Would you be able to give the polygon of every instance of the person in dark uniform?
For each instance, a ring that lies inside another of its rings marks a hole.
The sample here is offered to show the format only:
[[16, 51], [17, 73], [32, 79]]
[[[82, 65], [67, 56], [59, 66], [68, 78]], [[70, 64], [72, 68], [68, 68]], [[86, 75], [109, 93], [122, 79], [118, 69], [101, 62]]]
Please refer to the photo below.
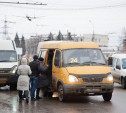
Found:
[[40, 61], [39, 67], [39, 71], [40, 75], [39, 73], [38, 83], [36, 95], [36, 99], [41, 99], [41, 96], [40, 98], [39, 94], [41, 88], [44, 94], [45, 93], [49, 84], [49, 80], [47, 74], [49, 67], [50, 66], [44, 66], [44, 59], [43, 58], [39, 58], [39, 63]]

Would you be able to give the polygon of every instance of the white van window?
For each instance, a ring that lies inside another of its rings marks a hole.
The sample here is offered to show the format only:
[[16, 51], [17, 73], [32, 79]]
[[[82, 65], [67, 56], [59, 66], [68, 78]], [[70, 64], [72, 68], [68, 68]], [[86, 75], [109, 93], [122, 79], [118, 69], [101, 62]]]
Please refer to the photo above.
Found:
[[125, 69], [126, 69], [126, 59], [122, 59], [122, 68]]
[[116, 63], [117, 59], [113, 57], [112, 60], [113, 58], [112, 62], [112, 66], [113, 68], [116, 67]]
[[63, 50], [63, 66], [73, 66], [88, 65], [106, 65], [105, 59], [101, 51], [102, 50], [96, 49], [88, 49], [83, 48], [79, 49], [75, 49]]
[[16, 51], [0, 51], [0, 62], [17, 62], [17, 56]]
[[121, 68], [120, 59], [117, 59], [116, 66], [117, 69], [120, 69]]

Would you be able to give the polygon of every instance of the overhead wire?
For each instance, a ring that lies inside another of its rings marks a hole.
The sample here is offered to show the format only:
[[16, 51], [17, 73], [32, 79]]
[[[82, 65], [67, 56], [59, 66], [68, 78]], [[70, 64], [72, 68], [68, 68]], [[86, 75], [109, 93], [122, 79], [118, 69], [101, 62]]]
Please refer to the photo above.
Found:
[[[126, 7], [126, 3], [124, 3], [122, 4], [109, 5], [103, 6], [89, 7], [87, 7], [83, 8], [85, 7], [77, 8], [52, 8], [54, 7], [51, 8], [47, 8], [49, 7], [42, 9], [45, 10], [86, 10], [99, 9], [109, 8], [120, 7]], [[39, 2], [34, 3], [30, 3], [28, 2], [24, 3], [16, 2], [1, 2], [0, 0], [0, 4], [14, 4], [25, 5], [39, 5], [37, 6], [42, 5], [46, 5], [48, 4], [37, 3]], [[39, 8], [35, 8], [37, 9], [41, 9], [43, 7], [37, 7]], [[29, 8], [33, 9], [30, 7], [29, 7]], [[65, 5], [64, 3], [63, 5]], [[13, 5], [12, 7], [14, 7]], [[18, 8], [20, 8], [19, 6]], [[27, 6], [26, 8], [28, 8]], [[9, 5], [9, 6], [10, 6], [11, 5]], [[17, 6], [16, 5], [16, 7], [17, 7]]]
[[41, 3], [35, 2], [37, 3], [24, 2], [4, 2], [0, 1], [1, 4], [19, 4], [32, 5], [48, 5], [46, 4]]

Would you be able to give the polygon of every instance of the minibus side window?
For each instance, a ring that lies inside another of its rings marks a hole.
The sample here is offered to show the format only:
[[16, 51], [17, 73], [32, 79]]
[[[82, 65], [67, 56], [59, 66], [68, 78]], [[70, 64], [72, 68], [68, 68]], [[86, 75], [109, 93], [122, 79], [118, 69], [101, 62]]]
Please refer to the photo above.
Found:
[[41, 55], [41, 50], [40, 50], [38, 55], [39, 59]]
[[58, 67], [60, 67], [61, 61], [61, 52], [57, 50], [55, 56], [54, 65]]
[[47, 50], [42, 50], [40, 57], [46, 58], [45, 57], [45, 55]]

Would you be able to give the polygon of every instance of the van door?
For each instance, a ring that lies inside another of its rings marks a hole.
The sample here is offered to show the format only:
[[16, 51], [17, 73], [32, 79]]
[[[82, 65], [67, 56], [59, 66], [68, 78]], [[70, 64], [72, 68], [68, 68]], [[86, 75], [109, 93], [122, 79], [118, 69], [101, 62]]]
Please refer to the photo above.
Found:
[[45, 54], [44, 61], [44, 65], [47, 66], [47, 63], [49, 51], [48, 49]]
[[115, 70], [115, 78], [116, 78], [118, 83], [121, 83], [120, 79], [121, 81], [121, 64], [120, 59], [117, 59]]
[[50, 84], [51, 86], [52, 82], [52, 65], [54, 53], [55, 50], [53, 49], [47, 49], [49, 50], [45, 50], [47, 51], [45, 55], [44, 53], [45, 58], [44, 65], [49, 65], [48, 73], [47, 74]]
[[120, 82], [121, 72], [120, 74], [121, 70], [120, 72], [121, 68], [120, 59], [114, 58], [113, 59], [113, 64], [112, 62], [111, 72], [114, 78], [114, 82], [119, 83], [120, 83]]
[[53, 58], [53, 62], [52, 73], [52, 84], [55, 90], [57, 90], [57, 83], [59, 76], [60, 78], [61, 70], [61, 51], [59, 50], [55, 50], [54, 56], [56, 57]]
[[117, 82], [116, 74], [115, 69], [117, 60], [118, 59], [113, 57], [112, 60], [111, 72], [113, 76], [114, 80], [114, 82]]

